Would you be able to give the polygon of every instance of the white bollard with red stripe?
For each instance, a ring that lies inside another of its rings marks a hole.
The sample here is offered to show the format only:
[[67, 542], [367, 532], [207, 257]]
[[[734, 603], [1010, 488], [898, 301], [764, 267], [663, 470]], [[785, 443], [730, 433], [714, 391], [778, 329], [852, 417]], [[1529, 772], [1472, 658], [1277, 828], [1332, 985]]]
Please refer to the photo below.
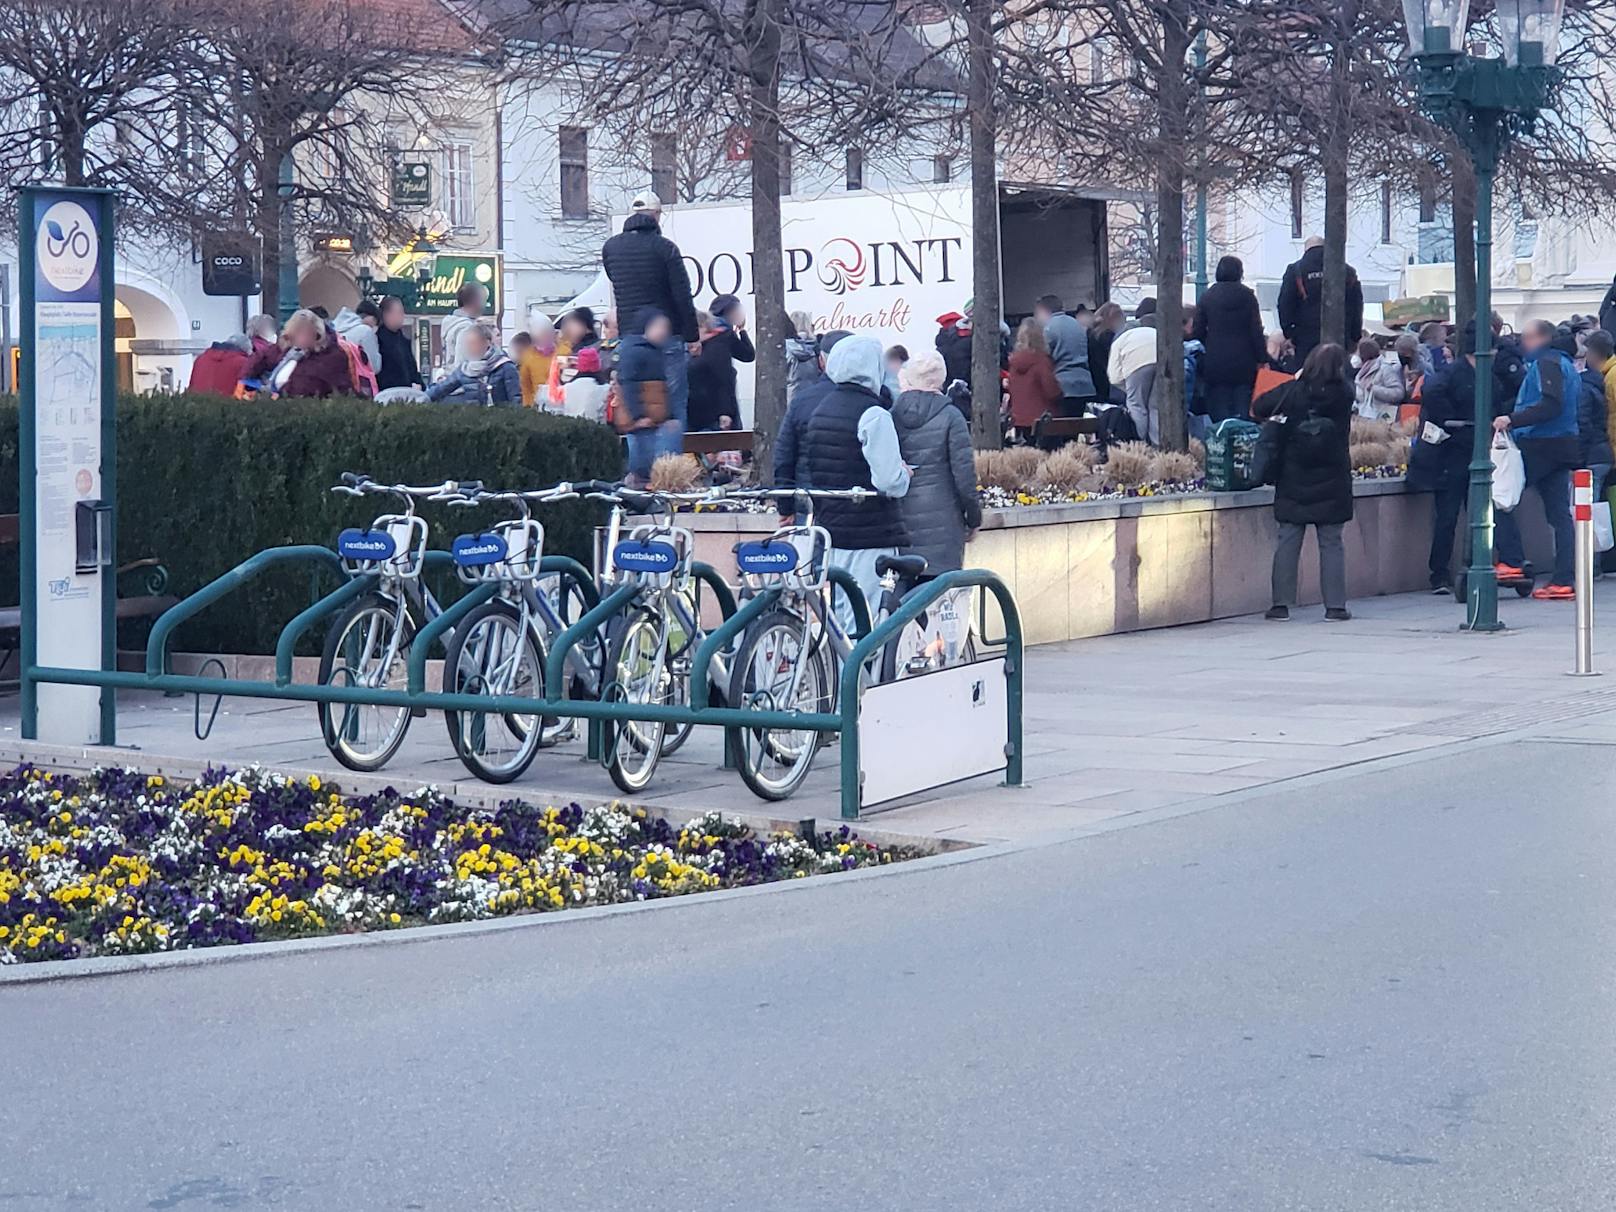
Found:
[[1593, 676], [1592, 659], [1593, 608], [1593, 578], [1595, 555], [1595, 536], [1592, 516], [1593, 502], [1593, 478], [1590, 469], [1573, 470], [1573, 504], [1575, 547], [1576, 641], [1574, 675]]

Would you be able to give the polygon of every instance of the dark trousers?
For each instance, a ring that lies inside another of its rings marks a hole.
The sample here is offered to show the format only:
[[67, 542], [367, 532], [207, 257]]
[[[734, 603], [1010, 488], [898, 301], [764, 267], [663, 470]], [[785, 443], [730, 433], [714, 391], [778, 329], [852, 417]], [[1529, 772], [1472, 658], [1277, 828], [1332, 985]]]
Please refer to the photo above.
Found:
[[1059, 406], [1059, 415], [1067, 418], [1081, 417], [1085, 415], [1088, 403], [1087, 399], [1073, 396], [1062, 397]]
[[1452, 584], [1452, 560], [1457, 522], [1466, 500], [1467, 482], [1463, 477], [1448, 476], [1432, 493], [1433, 529], [1428, 566], [1431, 587]]
[[1231, 418], [1246, 418], [1250, 408], [1254, 383], [1226, 384], [1207, 382], [1205, 393], [1205, 402], [1207, 415], [1212, 425]]
[[[1549, 470], [1534, 468], [1529, 460], [1527, 464], [1527, 488], [1537, 490], [1555, 541], [1555, 553], [1552, 584], [1571, 587], [1574, 583], [1574, 525], [1570, 510], [1570, 469], [1552, 465]], [[1495, 518], [1495, 543], [1498, 559], [1505, 564], [1521, 568], [1525, 557], [1518, 523], [1511, 513], [1498, 512]]]

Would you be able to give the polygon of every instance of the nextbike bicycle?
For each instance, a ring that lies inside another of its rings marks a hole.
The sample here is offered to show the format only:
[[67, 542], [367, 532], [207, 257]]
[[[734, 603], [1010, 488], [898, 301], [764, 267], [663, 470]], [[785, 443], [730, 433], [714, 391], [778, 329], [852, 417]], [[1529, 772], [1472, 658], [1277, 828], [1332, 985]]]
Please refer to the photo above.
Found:
[[[589, 609], [582, 590], [571, 578], [541, 572], [545, 529], [531, 514], [531, 506], [578, 498], [572, 484], [531, 492], [470, 492], [449, 503], [463, 508], [499, 502], [514, 508], [516, 516], [485, 531], [458, 536], [450, 547], [458, 576], [469, 584], [494, 583], [496, 595], [461, 619], [445, 652], [444, 691], [452, 693], [544, 699], [546, 658], [557, 637]], [[576, 735], [576, 718], [490, 711], [446, 712], [446, 720], [457, 755], [472, 774], [491, 783], [509, 783], [523, 774], [539, 751]], [[566, 662], [576, 696], [594, 699], [601, 683], [602, 643], [593, 638], [568, 652]]]
[[[409, 649], [420, 626], [442, 613], [439, 604], [420, 579], [428, 538], [428, 524], [415, 513], [417, 500], [453, 500], [469, 488], [451, 481], [435, 486], [383, 485], [350, 471], [331, 491], [352, 497], [389, 496], [400, 502], [401, 512], [379, 515], [368, 527], [343, 530], [336, 548], [350, 577], [375, 576], [375, 586], [349, 605], [327, 635], [318, 673], [319, 685], [335, 684], [373, 689], [406, 690]], [[321, 703], [317, 705], [323, 740], [331, 754], [347, 768], [368, 773], [382, 768], [401, 747], [414, 711], [406, 707]]]
[[[740, 543], [734, 548], [744, 597], [778, 589], [778, 601], [748, 626], [734, 654], [728, 700], [733, 707], [763, 711], [834, 712], [841, 669], [857, 644], [832, 607], [832, 586], [829, 580], [830, 535], [813, 521], [814, 499], [862, 501], [877, 494], [865, 489], [738, 493], [734, 496], [808, 498], [802, 523], [783, 526], [766, 540]], [[861, 672], [865, 684], [892, 681], [975, 660], [966, 594], [949, 595], [906, 627], [880, 651], [878, 667]], [[816, 731], [761, 727], [741, 727], [736, 763], [744, 784], [763, 800], [782, 800], [793, 794], [805, 780], [824, 737]], [[871, 623], [878, 626], [924, 578], [927, 563], [921, 556], [880, 556], [874, 566], [883, 588]]]
[[[637, 588], [627, 607], [608, 624], [602, 700], [645, 705], [670, 705], [688, 702], [690, 667], [703, 635], [690, 566], [694, 540], [690, 530], [672, 524], [672, 505], [676, 502], [694, 503], [716, 499], [711, 493], [661, 493], [598, 485], [587, 495], [614, 505], [608, 528], [603, 574], [603, 592], [629, 583]], [[637, 793], [648, 785], [661, 758], [673, 752], [687, 738], [692, 725], [630, 719], [607, 726], [604, 760], [612, 780], [624, 793]], [[649, 515], [652, 520], [634, 526], [627, 539], [620, 538], [625, 506]], [[713, 662], [720, 684], [727, 674], [720, 661]]]

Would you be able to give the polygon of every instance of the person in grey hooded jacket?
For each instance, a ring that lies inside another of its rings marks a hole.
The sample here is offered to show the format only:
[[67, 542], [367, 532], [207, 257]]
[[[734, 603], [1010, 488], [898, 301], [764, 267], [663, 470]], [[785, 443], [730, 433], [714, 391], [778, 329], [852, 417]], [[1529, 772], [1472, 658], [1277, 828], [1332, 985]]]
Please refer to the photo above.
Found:
[[1088, 335], [1077, 320], [1065, 312], [1061, 299], [1053, 294], [1041, 297], [1035, 306], [1034, 315], [1043, 328], [1045, 339], [1063, 397], [1061, 404], [1063, 415], [1082, 416], [1087, 402], [1095, 397], [1095, 382], [1090, 369]]
[[969, 429], [963, 415], [942, 392], [947, 373], [941, 355], [928, 351], [914, 356], [900, 371], [901, 391], [891, 411], [903, 460], [912, 470], [909, 492], [899, 501], [908, 540], [903, 552], [923, 556], [931, 573], [962, 569], [966, 537], [982, 523]]

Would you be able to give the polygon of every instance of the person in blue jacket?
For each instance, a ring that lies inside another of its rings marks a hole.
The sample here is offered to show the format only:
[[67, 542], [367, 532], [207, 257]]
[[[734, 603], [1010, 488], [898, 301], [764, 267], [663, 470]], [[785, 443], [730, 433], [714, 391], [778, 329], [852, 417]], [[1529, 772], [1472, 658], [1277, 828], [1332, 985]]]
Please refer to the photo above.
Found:
[[[1553, 346], [1557, 330], [1552, 323], [1540, 320], [1529, 323], [1522, 337], [1527, 369], [1513, 411], [1494, 420], [1494, 431], [1512, 434], [1524, 459], [1527, 488], [1537, 491], [1555, 540], [1554, 570], [1549, 584], [1535, 589], [1532, 596], [1540, 600], [1570, 600], [1574, 598], [1574, 530], [1570, 507], [1570, 474], [1579, 459], [1578, 408], [1581, 382], [1571, 358]], [[1496, 573], [1501, 580], [1523, 577], [1524, 553], [1519, 527], [1512, 513], [1498, 512], [1495, 519]]]
[[471, 326], [459, 339], [468, 356], [466, 360], [426, 391], [430, 401], [481, 405], [521, 406], [522, 398], [519, 367], [497, 345], [494, 330], [485, 324], [478, 323]]

